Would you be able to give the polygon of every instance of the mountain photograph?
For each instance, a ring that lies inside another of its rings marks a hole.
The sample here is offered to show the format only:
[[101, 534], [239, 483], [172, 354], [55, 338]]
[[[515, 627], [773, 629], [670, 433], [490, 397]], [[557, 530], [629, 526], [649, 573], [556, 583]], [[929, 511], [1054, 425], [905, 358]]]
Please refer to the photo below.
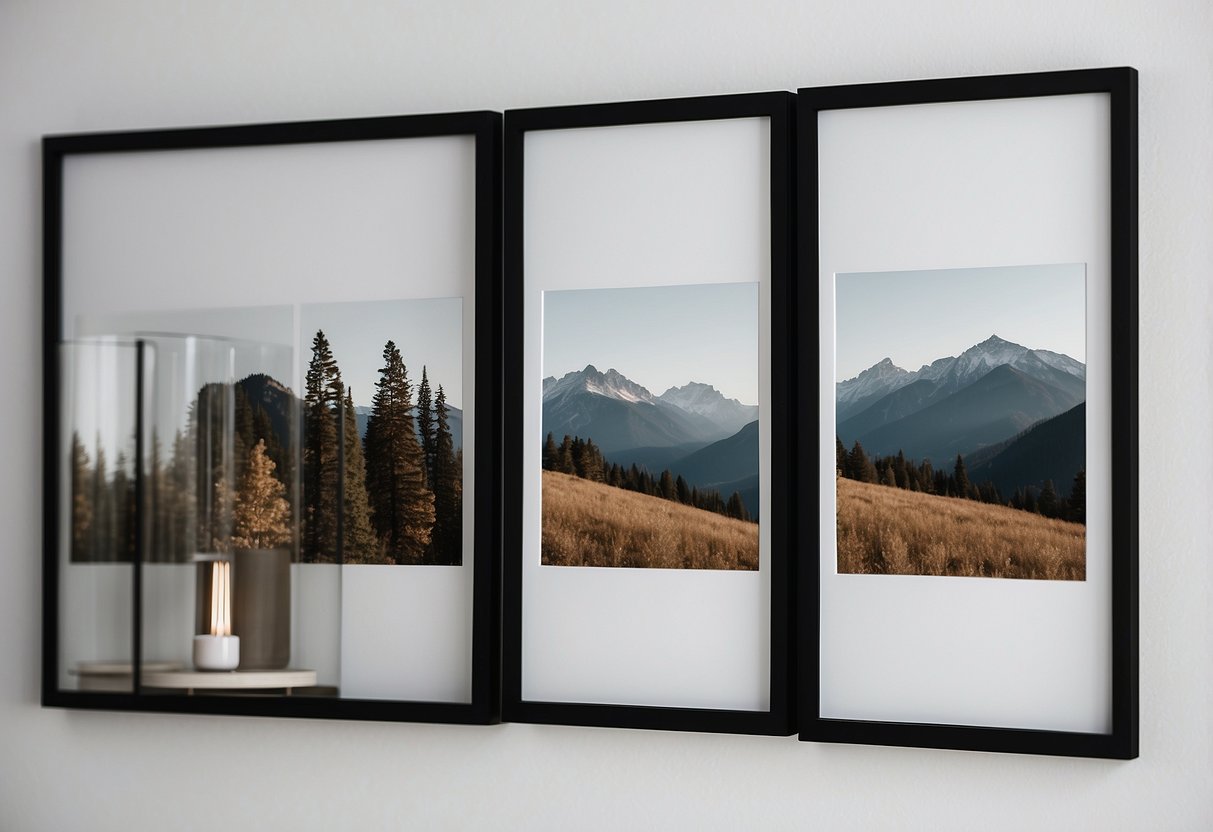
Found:
[[1082, 263], [912, 272], [838, 274], [836, 278], [835, 426], [838, 570], [843, 573], [940, 575], [1085, 580], [1085, 268]]
[[548, 292], [544, 295], [542, 411], [542, 565], [558, 566], [756, 570], [758, 566], [759, 464], [758, 351], [758, 284], [744, 283]]

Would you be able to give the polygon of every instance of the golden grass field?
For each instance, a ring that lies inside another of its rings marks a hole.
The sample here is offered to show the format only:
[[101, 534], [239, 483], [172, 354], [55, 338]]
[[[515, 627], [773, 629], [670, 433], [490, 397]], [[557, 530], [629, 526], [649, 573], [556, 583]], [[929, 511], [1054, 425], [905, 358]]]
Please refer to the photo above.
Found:
[[1059, 580], [1085, 580], [1085, 525], [1047, 518], [1014, 509], [962, 499], [938, 496], [837, 478], [837, 517], [838, 569], [839, 573], [939, 575]]
[[758, 569], [758, 525], [658, 498], [601, 484], [545, 469], [542, 473], [542, 563], [546, 565], [752, 570]]

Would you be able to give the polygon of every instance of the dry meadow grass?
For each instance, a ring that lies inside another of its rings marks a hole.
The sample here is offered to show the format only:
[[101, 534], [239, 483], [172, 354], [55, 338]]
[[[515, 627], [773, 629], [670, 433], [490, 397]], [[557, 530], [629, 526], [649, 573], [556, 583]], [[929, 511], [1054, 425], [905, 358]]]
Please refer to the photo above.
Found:
[[839, 478], [837, 519], [838, 569], [839, 573], [936, 575], [1064, 580], [1085, 580], [1085, 525], [1050, 519], [1018, 510], [961, 499], [937, 496]]
[[753, 570], [758, 568], [758, 525], [661, 499], [546, 470], [542, 473], [542, 564], [547, 565], [692, 569]]

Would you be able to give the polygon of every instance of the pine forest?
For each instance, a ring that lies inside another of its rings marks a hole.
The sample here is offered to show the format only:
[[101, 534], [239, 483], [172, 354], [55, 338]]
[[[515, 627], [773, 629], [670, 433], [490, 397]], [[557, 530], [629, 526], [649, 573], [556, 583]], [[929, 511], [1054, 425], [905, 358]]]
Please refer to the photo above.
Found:
[[[207, 384], [190, 404], [184, 426], [167, 442], [153, 432], [146, 450], [144, 489], [150, 511], [144, 558], [148, 562], [187, 562], [198, 552], [296, 547], [301, 562], [458, 565], [462, 562], [462, 450], [452, 434], [452, 416], [442, 384], [432, 387], [425, 366], [414, 388], [401, 352], [391, 340], [385, 344], [372, 403], [362, 436], [352, 391], [346, 387], [326, 336], [318, 330], [313, 340], [302, 401], [283, 384], [264, 374], [251, 375], [234, 384]], [[71, 522], [69, 547], [72, 562], [131, 562], [135, 545], [136, 501], [133, 440], [111, 460], [99, 436], [90, 446], [73, 432], [70, 455]], [[301, 430], [302, 453], [298, 462], [291, 456], [292, 437]]]

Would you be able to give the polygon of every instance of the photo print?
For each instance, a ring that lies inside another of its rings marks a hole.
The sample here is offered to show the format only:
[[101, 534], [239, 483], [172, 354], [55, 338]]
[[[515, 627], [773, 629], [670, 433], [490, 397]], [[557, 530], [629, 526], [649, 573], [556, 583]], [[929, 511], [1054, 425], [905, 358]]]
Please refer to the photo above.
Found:
[[727, 283], [635, 288], [546, 291], [543, 296], [542, 437], [542, 564], [556, 566], [625, 567], [680, 569], [758, 570], [759, 555], [759, 283]]
[[836, 274], [835, 434], [837, 499], [837, 568], [839, 573], [965, 576], [1084, 581], [1086, 572], [1085, 487], [1086, 449], [1086, 309], [1084, 264], [1060, 264], [946, 270]]
[[427, 299], [302, 305], [300, 312], [300, 356], [303, 363], [303, 442], [301, 559], [305, 562], [323, 562], [425, 565], [461, 565], [463, 561], [463, 467], [462, 298]]

